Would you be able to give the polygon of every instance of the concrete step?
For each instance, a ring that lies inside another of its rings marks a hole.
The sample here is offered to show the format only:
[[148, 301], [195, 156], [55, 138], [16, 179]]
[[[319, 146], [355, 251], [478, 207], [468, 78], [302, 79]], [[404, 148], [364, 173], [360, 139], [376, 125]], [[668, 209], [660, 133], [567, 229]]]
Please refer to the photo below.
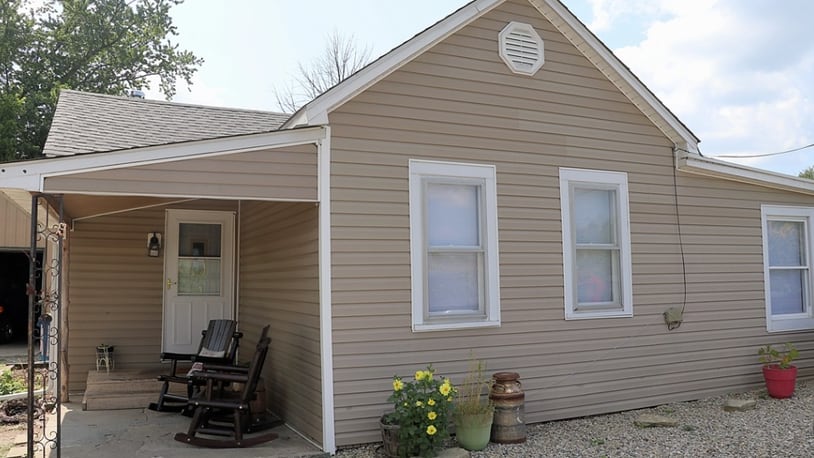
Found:
[[[157, 375], [161, 373], [161, 370], [116, 370], [111, 372], [90, 370], [88, 374], [85, 393], [82, 402], [83, 410], [100, 410], [141, 409], [145, 408], [152, 402], [156, 402], [163, 383], [156, 380]], [[186, 387], [180, 384], [170, 384], [170, 392], [185, 395]]]

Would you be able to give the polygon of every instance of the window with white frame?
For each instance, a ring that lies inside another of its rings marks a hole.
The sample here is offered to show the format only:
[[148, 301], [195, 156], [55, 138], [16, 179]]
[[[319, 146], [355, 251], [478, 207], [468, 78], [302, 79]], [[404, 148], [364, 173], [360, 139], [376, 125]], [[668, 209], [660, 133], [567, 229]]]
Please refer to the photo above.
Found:
[[633, 315], [632, 302], [632, 284], [627, 173], [561, 168], [559, 173], [562, 223], [565, 313], [565, 319], [616, 317], [629, 317]]
[[409, 164], [410, 222], [412, 285], [412, 325], [414, 331], [440, 330], [499, 325], [499, 283], [498, 260], [496, 174], [495, 166], [411, 160]]
[[771, 332], [814, 329], [814, 314], [812, 310], [811, 284], [812, 274], [810, 267], [812, 248], [811, 222], [814, 217], [814, 208], [802, 207], [765, 206], [761, 206], [763, 239], [764, 279], [767, 330]]

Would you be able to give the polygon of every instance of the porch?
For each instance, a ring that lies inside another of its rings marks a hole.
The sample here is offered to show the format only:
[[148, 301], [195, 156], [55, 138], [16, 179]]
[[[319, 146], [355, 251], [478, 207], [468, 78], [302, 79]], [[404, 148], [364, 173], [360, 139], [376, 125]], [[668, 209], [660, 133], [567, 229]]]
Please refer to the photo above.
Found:
[[162, 457], [167, 458], [195, 456], [203, 458], [228, 456], [237, 458], [246, 457], [298, 457], [327, 456], [324, 452], [286, 426], [279, 426], [272, 430], [279, 435], [278, 439], [251, 448], [222, 450], [201, 448], [178, 442], [173, 439], [175, 433], [187, 431], [190, 419], [176, 413], [155, 412], [145, 409], [90, 411], [83, 411], [79, 403], [65, 403], [62, 408], [61, 433], [61, 456], [65, 458], [105, 458], [115, 456], [141, 458]]

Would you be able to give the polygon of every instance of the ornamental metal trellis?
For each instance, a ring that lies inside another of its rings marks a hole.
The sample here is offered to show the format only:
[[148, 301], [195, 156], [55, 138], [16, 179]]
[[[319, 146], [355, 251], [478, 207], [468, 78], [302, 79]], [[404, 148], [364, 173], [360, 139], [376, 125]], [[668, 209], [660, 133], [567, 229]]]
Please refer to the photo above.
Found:
[[[60, 457], [62, 386], [61, 362], [63, 338], [60, 327], [62, 307], [62, 264], [63, 244], [67, 230], [63, 214], [63, 202], [61, 196], [34, 194], [31, 201], [31, 229], [30, 236], [28, 296], [27, 425], [27, 456], [33, 458], [37, 453], [44, 457], [50, 456], [49, 450], [55, 451], [56, 458]], [[40, 331], [40, 355], [36, 354], [35, 329]], [[41, 204], [45, 211], [44, 222], [40, 222], [38, 213]], [[38, 262], [38, 246], [41, 242], [43, 247], [42, 263]], [[56, 221], [50, 221], [55, 214]], [[38, 397], [39, 388], [42, 394]]]

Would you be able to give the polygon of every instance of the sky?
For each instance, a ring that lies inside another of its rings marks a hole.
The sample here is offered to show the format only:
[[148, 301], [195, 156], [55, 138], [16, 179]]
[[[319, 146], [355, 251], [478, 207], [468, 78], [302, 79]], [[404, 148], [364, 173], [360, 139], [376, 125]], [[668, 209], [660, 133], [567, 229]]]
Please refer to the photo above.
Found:
[[[814, 146], [789, 154], [741, 159], [722, 156], [748, 156], [780, 152], [814, 143], [814, 40], [810, 34], [814, 0], [563, 0], [565, 5], [603, 41], [663, 103], [701, 139], [701, 154], [768, 170], [794, 175], [814, 164]], [[173, 41], [206, 60], [188, 87], [181, 83], [173, 100], [187, 103], [278, 111], [274, 89], [289, 86], [297, 74], [298, 64], [311, 62], [323, 52], [328, 35], [335, 31], [370, 49], [372, 58], [380, 56], [468, 2], [463, 0], [188, 0], [170, 11], [179, 34]], [[162, 98], [155, 88], [147, 93], [149, 98]]]

